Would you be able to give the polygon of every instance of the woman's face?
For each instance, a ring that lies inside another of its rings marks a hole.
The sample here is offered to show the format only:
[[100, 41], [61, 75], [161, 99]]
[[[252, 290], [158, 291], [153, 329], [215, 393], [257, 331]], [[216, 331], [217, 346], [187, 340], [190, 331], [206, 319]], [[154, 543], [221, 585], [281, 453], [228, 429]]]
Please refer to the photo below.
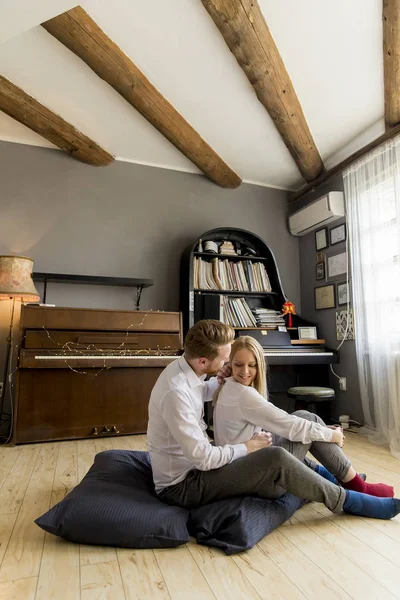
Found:
[[251, 351], [245, 348], [238, 350], [234, 356], [232, 362], [232, 374], [235, 380], [240, 383], [247, 386], [251, 385], [255, 379], [257, 374], [257, 365], [255, 357]]

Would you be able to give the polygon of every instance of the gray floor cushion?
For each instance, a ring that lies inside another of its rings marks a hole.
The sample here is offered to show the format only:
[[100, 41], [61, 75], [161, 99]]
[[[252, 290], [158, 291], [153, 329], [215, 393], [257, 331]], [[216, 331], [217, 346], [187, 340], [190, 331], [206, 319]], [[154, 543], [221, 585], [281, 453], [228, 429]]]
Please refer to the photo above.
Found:
[[288, 494], [275, 501], [247, 497], [228, 499], [203, 506], [189, 512], [181, 508], [168, 505], [159, 500], [154, 490], [150, 461], [148, 452], [117, 450], [111, 450], [97, 454], [93, 465], [79, 485], [75, 488], [59, 503], [34, 522], [46, 531], [70, 541], [88, 544], [141, 548], [176, 547], [189, 541], [189, 534], [196, 538], [198, 543], [219, 547], [228, 555], [248, 549], [287, 519], [302, 505], [303, 501]]

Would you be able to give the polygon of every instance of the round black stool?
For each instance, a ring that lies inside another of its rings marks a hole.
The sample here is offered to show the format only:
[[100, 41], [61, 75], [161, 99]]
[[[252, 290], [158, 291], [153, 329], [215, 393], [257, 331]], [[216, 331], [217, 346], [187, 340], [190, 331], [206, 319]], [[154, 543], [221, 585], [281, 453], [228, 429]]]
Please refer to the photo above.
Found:
[[[328, 422], [330, 418], [330, 409], [332, 401], [335, 399], [335, 391], [331, 388], [316, 386], [295, 386], [297, 387], [292, 387], [287, 390], [287, 396], [295, 401], [295, 410], [307, 410], [310, 412], [315, 413], [322, 417], [325, 422]], [[322, 411], [318, 410], [317, 413], [317, 404], [321, 403], [325, 403]], [[323, 415], [319, 413], [323, 411]]]

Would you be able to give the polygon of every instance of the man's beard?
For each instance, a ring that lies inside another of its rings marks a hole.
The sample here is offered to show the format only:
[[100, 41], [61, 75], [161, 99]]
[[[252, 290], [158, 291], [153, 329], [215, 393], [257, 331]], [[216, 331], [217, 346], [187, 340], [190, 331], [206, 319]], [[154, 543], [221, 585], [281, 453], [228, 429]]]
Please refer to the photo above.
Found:
[[207, 371], [204, 371], [204, 374], [210, 376], [208, 377], [212, 377], [212, 376], [217, 374], [219, 372], [214, 369], [207, 369]]
[[213, 376], [217, 375], [218, 372], [219, 371], [214, 368], [208, 367], [207, 369], [203, 371], [204, 374], [208, 376]]

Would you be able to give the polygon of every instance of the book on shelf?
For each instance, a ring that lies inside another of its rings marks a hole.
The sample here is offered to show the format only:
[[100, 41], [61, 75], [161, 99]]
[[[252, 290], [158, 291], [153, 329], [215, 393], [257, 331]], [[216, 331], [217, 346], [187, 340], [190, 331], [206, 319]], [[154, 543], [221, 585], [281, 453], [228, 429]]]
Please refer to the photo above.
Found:
[[222, 314], [220, 320], [233, 326], [234, 327], [256, 327], [256, 321], [245, 299], [240, 297], [238, 298], [230, 298], [226, 296], [220, 296], [222, 307]]
[[193, 257], [194, 288], [197, 289], [209, 290], [271, 292], [271, 284], [264, 264], [260, 262], [255, 263], [248, 260], [234, 262], [227, 259], [221, 259], [214, 257], [210, 261], [197, 257]]
[[278, 311], [270, 309], [262, 308], [256, 308], [252, 310], [258, 327], [271, 327], [286, 326], [282, 313]]
[[285, 322], [281, 313], [275, 310], [260, 308], [251, 308], [244, 297], [231, 297], [227, 295], [217, 294], [197, 294], [195, 300], [195, 320], [199, 320], [203, 318], [210, 318], [217, 319], [234, 327], [239, 328], [250, 328], [277, 329], [281, 326], [285, 326]]
[[217, 319], [234, 327], [241, 328], [248, 328], [246, 327], [256, 328], [257, 326], [255, 317], [245, 299], [241, 297], [231, 297], [220, 294], [196, 294], [194, 312], [195, 321], [205, 318]]

